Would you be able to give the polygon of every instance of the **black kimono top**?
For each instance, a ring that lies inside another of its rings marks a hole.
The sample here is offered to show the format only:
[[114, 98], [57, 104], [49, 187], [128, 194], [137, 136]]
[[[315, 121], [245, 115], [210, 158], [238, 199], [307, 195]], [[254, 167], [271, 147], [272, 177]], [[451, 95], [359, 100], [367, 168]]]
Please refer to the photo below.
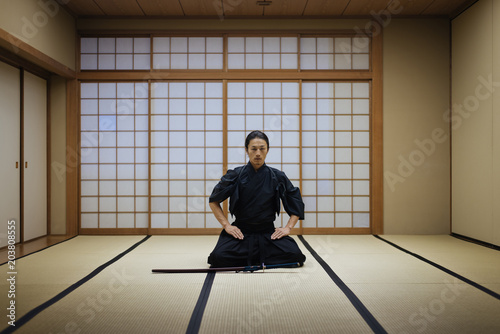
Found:
[[288, 215], [295, 215], [304, 220], [304, 205], [299, 188], [294, 186], [283, 171], [270, 167], [265, 164], [255, 171], [250, 162], [248, 164], [228, 171], [214, 188], [208, 202], [221, 202], [230, 197], [229, 210], [231, 214], [235, 216], [237, 223], [252, 224], [258, 224], [266, 222], [273, 222], [275, 218], [280, 212], [280, 198]]

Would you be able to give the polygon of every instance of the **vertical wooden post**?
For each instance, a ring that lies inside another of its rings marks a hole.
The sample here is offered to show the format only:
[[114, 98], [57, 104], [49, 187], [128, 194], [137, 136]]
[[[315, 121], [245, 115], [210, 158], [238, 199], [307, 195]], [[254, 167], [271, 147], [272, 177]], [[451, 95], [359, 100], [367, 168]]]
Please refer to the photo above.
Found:
[[77, 235], [79, 230], [79, 204], [80, 200], [79, 189], [79, 168], [80, 164], [79, 135], [79, 110], [78, 106], [79, 90], [78, 81], [75, 79], [68, 79], [66, 87], [66, 172], [66, 201], [67, 205], [66, 218], [66, 235], [71, 236]]
[[[371, 203], [371, 234], [383, 234], [383, 181], [384, 177], [383, 172], [383, 42], [383, 29], [380, 25], [376, 30], [372, 37], [372, 62], [371, 66], [372, 72], [372, 104], [371, 127]], [[374, 22], [372, 24], [379, 24]]]

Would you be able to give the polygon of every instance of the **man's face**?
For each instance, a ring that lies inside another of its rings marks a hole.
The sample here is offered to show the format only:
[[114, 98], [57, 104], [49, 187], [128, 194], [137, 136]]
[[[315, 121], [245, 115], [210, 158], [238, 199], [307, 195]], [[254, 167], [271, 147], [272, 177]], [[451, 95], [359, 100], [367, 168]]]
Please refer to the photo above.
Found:
[[260, 138], [255, 138], [250, 141], [248, 147], [246, 151], [249, 157], [250, 162], [254, 168], [254, 169], [258, 169], [265, 163], [265, 159], [268, 152], [267, 144], [265, 140]]

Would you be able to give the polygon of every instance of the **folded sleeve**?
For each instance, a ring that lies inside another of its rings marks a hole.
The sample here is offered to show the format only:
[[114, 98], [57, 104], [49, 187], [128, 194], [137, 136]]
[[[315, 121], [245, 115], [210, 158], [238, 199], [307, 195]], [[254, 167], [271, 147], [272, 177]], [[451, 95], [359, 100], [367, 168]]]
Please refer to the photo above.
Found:
[[223, 201], [233, 194], [237, 184], [237, 180], [239, 172], [237, 168], [233, 170], [228, 170], [226, 174], [222, 177], [218, 183], [214, 188], [209, 198], [209, 202], [221, 202]]
[[305, 206], [301, 196], [300, 189], [297, 187], [295, 187], [284, 173], [280, 173], [279, 177], [280, 185], [279, 183], [280, 191], [280, 197], [283, 204], [285, 210], [289, 216], [293, 215], [298, 216], [300, 220], [303, 220], [305, 215], [304, 213], [305, 209]]

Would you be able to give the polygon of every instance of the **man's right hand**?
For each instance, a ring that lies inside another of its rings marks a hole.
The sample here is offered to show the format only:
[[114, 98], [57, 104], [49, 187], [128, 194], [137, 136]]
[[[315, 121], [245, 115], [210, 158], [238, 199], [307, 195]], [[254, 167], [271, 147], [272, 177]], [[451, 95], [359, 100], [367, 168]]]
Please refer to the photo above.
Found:
[[227, 233], [237, 239], [243, 240], [244, 236], [240, 229], [237, 227], [229, 224], [224, 228]]

